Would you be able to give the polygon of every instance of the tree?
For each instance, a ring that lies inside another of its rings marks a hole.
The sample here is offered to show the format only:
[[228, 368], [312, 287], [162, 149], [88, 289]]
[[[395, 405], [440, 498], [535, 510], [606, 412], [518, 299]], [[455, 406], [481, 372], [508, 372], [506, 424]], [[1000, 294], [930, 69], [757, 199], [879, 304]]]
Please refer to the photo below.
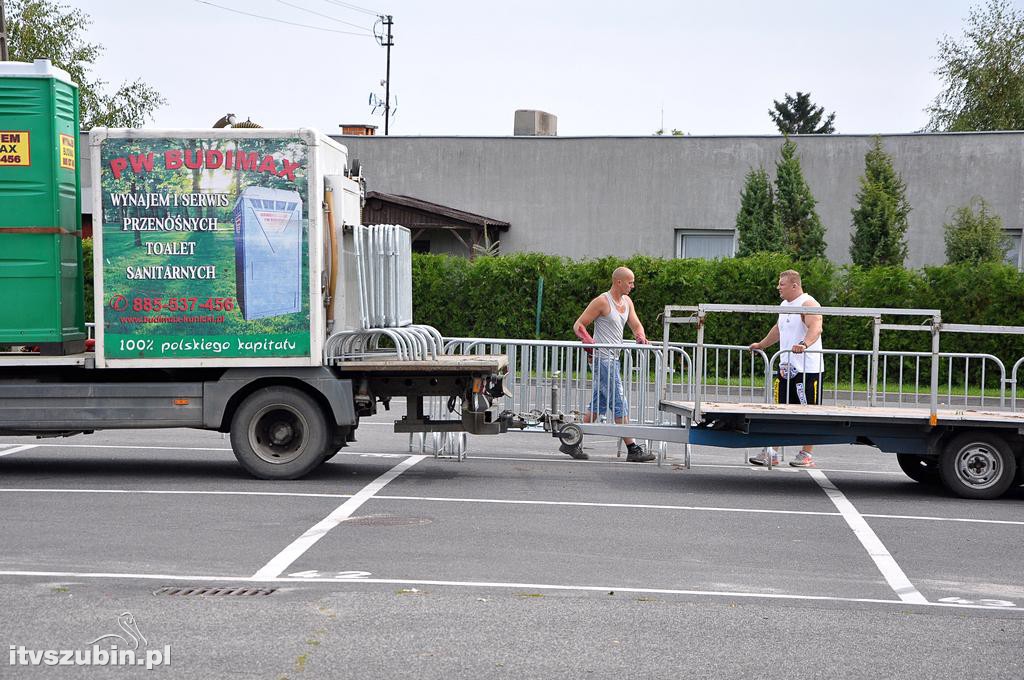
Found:
[[11, 15], [8, 19], [10, 60], [30, 62], [38, 58], [48, 58], [54, 65], [67, 71], [79, 88], [80, 118], [82, 130], [98, 126], [125, 127], [138, 127], [151, 117], [153, 111], [166, 102], [159, 92], [139, 79], [123, 83], [111, 94], [106, 91], [107, 82], [91, 76], [90, 70], [102, 51], [102, 47], [85, 41], [84, 31], [92, 22], [88, 15], [81, 11], [50, 0], [13, 0], [10, 6]]
[[944, 224], [946, 257], [949, 264], [977, 264], [987, 262], [1003, 262], [1011, 243], [1002, 227], [1002, 220], [998, 215], [991, 213], [990, 208], [983, 198], [975, 196], [968, 204], [957, 209], [951, 222]]
[[892, 159], [883, 149], [880, 138], [875, 136], [874, 144], [865, 157], [865, 173], [860, 179], [861, 188], [857, 196], [857, 207], [851, 210], [853, 221], [850, 252], [853, 263], [864, 267], [877, 266], [903, 266], [907, 255], [905, 236], [908, 226], [908, 216], [911, 209], [905, 195], [906, 187], [901, 176], [895, 172]]
[[798, 91], [795, 98], [786, 93], [784, 102], [773, 100], [775, 110], [769, 110], [769, 115], [783, 135], [798, 134], [831, 134], [836, 131], [834, 126], [835, 112], [830, 113], [822, 124], [821, 120], [824, 113], [824, 107], [814, 105], [810, 100], [810, 93], [803, 93]]
[[957, 41], [947, 35], [937, 43], [939, 67], [935, 72], [943, 82], [943, 90], [927, 110], [930, 116], [927, 129], [935, 131], [980, 131], [1024, 129], [1024, 14], [1013, 8], [1008, 0], [988, 0], [984, 7], [972, 8], [961, 40]]
[[782, 146], [781, 157], [776, 166], [776, 213], [783, 232], [786, 250], [797, 259], [803, 260], [824, 257], [825, 251], [824, 228], [815, 209], [816, 201], [804, 179], [799, 160], [796, 156], [796, 144], [787, 138]]
[[741, 206], [736, 218], [736, 227], [739, 237], [737, 257], [745, 257], [760, 252], [783, 252], [785, 248], [782, 228], [775, 215], [774, 194], [768, 175], [763, 168], [749, 170], [746, 176], [744, 189], [741, 194]]

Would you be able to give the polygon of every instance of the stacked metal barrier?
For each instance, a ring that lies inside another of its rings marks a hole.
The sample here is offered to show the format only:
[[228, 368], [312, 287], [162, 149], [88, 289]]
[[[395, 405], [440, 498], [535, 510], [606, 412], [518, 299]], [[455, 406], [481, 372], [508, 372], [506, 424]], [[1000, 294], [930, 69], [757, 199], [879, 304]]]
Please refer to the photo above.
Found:
[[441, 335], [435, 328], [425, 325], [409, 325], [403, 328], [378, 328], [343, 331], [332, 334], [325, 343], [325, 356], [328, 364], [333, 364], [343, 361], [378, 359], [392, 359], [402, 361], [423, 361], [436, 358], [443, 353], [443, 341]]
[[397, 225], [354, 226], [354, 235], [360, 296], [361, 326], [365, 328], [403, 327], [412, 323], [411, 236], [410, 229]]
[[443, 352], [443, 342], [437, 330], [432, 327], [412, 324], [411, 235], [408, 229], [399, 225], [355, 225], [351, 227], [355, 258], [352, 267], [355, 271], [360, 327], [338, 331], [330, 336], [325, 343], [325, 359], [328, 364], [344, 361], [379, 359], [390, 359], [402, 361], [420, 361], [435, 358]]

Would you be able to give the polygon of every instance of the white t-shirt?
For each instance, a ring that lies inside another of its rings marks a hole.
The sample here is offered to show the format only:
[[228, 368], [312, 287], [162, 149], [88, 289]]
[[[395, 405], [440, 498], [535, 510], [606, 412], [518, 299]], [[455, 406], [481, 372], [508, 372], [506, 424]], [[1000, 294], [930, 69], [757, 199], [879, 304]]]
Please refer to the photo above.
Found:
[[[790, 351], [794, 345], [801, 343], [806, 339], [807, 327], [800, 313], [779, 314], [778, 323], [781, 351]], [[792, 353], [782, 356], [781, 361], [788, 362], [798, 373], [822, 373], [824, 365], [822, 352], [823, 346], [820, 337], [802, 353]], [[802, 307], [807, 300], [814, 300], [809, 294], [804, 293], [792, 301], [783, 300], [780, 305], [788, 307]]]

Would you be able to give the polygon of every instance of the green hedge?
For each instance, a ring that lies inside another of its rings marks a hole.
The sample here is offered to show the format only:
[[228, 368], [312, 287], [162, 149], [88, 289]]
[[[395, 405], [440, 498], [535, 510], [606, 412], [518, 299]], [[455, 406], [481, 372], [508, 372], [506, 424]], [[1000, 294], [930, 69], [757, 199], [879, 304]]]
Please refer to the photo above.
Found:
[[[779, 304], [776, 285], [779, 272], [792, 268], [801, 271], [805, 290], [826, 306], [940, 309], [945, 322], [1024, 326], [1024, 275], [1010, 266], [998, 264], [930, 267], [915, 271], [892, 266], [867, 269], [851, 266], [839, 268], [825, 260], [796, 263], [784, 255], [770, 254], [711, 261], [687, 259], [664, 260], [644, 256], [577, 261], [539, 254], [519, 254], [470, 260], [440, 255], [416, 254], [413, 259], [414, 316], [417, 322], [436, 326], [443, 335], [508, 338], [534, 338], [538, 277], [544, 277], [540, 333], [541, 339], [573, 339], [572, 324], [591, 299], [609, 288], [612, 269], [623, 264], [634, 271], [637, 285], [632, 297], [651, 340], [662, 338], [661, 314], [665, 305], [694, 305], [700, 303]], [[775, 320], [765, 315], [719, 314], [708, 318], [706, 341], [725, 344], [747, 344], [761, 338]], [[1011, 362], [1024, 355], [1024, 336], [945, 334], [942, 350], [991, 353]], [[871, 323], [867, 319], [827, 318], [824, 339], [828, 348], [871, 349]], [[882, 349], [930, 351], [930, 333], [883, 332]], [[692, 326], [676, 326], [672, 339], [693, 341], [695, 334]]]
[[[543, 275], [544, 285], [539, 338], [573, 340], [572, 324], [591, 299], [609, 288], [611, 272], [619, 265], [629, 266], [636, 275], [636, 289], [632, 296], [651, 340], [662, 338], [661, 314], [665, 305], [695, 305], [700, 303], [779, 304], [776, 287], [778, 272], [792, 268], [801, 271], [805, 290], [826, 306], [940, 309], [945, 322], [1024, 326], [1024, 275], [1011, 266], [998, 264], [945, 266], [911, 270], [895, 267], [864, 269], [853, 266], [839, 268], [825, 260], [797, 263], [778, 253], [711, 261], [688, 259], [665, 260], [643, 256], [576, 261], [565, 258], [533, 253], [468, 259], [441, 255], [419, 254], [413, 255], [413, 297], [415, 321], [434, 326], [445, 336], [534, 338], [538, 280]], [[706, 335], [707, 342], [744, 345], [760, 339], [775, 321], [764, 315], [720, 314], [709, 317]], [[945, 334], [942, 350], [991, 353], [1002, 358], [1010, 371], [1013, 362], [1024, 355], [1024, 336]], [[872, 328], [868, 320], [828, 318], [824, 329], [826, 347], [870, 350]], [[882, 349], [930, 351], [929, 333], [888, 332], [883, 335]], [[92, 241], [83, 241], [86, 273], [86, 317], [92, 321]], [[675, 326], [673, 340], [693, 341], [693, 326]]]

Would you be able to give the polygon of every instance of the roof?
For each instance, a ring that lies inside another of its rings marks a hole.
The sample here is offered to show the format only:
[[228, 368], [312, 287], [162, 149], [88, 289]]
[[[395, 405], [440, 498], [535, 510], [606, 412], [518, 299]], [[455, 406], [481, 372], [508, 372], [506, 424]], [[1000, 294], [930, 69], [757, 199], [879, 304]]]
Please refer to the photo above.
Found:
[[511, 227], [509, 222], [457, 209], [443, 205], [408, 196], [372, 191], [367, 191], [366, 196], [367, 201], [375, 198], [389, 203], [448, 217], [466, 223], [489, 227], [496, 227], [500, 230], [506, 231]]

